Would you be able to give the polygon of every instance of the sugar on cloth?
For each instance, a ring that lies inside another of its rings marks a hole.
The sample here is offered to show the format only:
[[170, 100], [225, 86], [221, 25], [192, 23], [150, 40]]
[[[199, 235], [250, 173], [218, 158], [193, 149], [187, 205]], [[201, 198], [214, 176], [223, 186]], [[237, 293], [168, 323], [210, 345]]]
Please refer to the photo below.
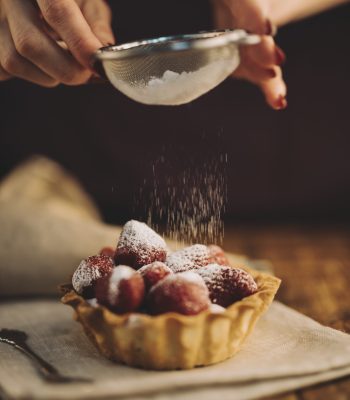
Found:
[[93, 378], [93, 383], [57, 385], [44, 383], [36, 373], [29, 361], [20, 352], [5, 344], [0, 344], [0, 386], [10, 399], [36, 399], [40, 400], [124, 398], [169, 399], [210, 399], [213, 392], [222, 394], [222, 398], [251, 399], [264, 395], [273, 394], [286, 390], [350, 374], [350, 335], [326, 327], [278, 302], [274, 302], [269, 310], [258, 323], [254, 331], [238, 354], [229, 360], [212, 366], [182, 371], [147, 371], [113, 363], [100, 355], [86, 337], [80, 325], [72, 319], [72, 311], [55, 300], [20, 300], [0, 303], [0, 320], [3, 327], [21, 329], [28, 333], [30, 345], [44, 358], [56, 366], [62, 374]]

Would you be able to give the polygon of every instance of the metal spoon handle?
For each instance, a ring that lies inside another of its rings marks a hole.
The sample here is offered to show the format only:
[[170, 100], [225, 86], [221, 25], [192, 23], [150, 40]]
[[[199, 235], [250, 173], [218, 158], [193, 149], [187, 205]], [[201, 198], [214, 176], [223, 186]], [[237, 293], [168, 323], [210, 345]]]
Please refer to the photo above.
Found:
[[26, 341], [28, 336], [25, 332], [17, 330], [3, 328], [5, 329], [0, 329], [0, 343], [4, 343], [10, 345], [19, 351], [23, 354], [30, 359], [36, 369], [42, 378], [48, 382], [55, 383], [85, 382], [87, 383], [93, 381], [89, 378], [85, 378], [65, 376], [60, 374], [58, 370], [52, 365], [41, 357], [28, 345]]
[[43, 378], [50, 381], [57, 380], [57, 376], [61, 376], [60, 375], [57, 369], [49, 363], [43, 359], [37, 354], [25, 343], [16, 343], [14, 346], [29, 358], [31, 359], [33, 363], [37, 370]]

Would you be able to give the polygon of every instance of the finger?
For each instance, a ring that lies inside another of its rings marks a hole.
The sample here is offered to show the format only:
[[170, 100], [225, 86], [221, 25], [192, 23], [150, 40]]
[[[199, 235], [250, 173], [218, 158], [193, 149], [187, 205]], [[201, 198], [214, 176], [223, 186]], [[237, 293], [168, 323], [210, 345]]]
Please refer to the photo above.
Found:
[[280, 68], [275, 66], [273, 69], [274, 71], [274, 76], [269, 77], [267, 72], [263, 68], [251, 62], [240, 66], [237, 70], [234, 75], [235, 77], [245, 79], [253, 83], [258, 85], [261, 89], [264, 95], [267, 102], [272, 108], [277, 109], [281, 109], [286, 108], [287, 104], [286, 99], [286, 86], [284, 82], [282, 77], [282, 73]]
[[115, 38], [111, 26], [112, 16], [111, 11], [108, 5], [102, 0], [88, 0], [83, 2], [82, 8], [82, 12], [92, 31], [104, 46], [115, 43]]
[[258, 64], [247, 56], [237, 69], [234, 74], [235, 77], [245, 79], [251, 81], [252, 83], [259, 84], [262, 82], [278, 77], [277, 67], [273, 66], [266, 68]]
[[16, 49], [9, 30], [7, 22], [3, 22], [0, 26], [0, 62], [7, 75], [21, 78], [46, 87], [53, 87], [59, 83], [53, 79], [19, 54]]
[[266, 67], [270, 67], [274, 65], [280, 65], [283, 61], [277, 52], [275, 44], [273, 38], [269, 36], [262, 36], [259, 44], [252, 46], [246, 46], [241, 48], [241, 54], [243, 58], [249, 58], [259, 65]]
[[267, 102], [273, 109], [278, 110], [285, 109], [287, 106], [287, 102], [286, 98], [287, 90], [286, 85], [282, 78], [281, 73], [275, 78], [261, 83], [260, 86], [263, 93]]
[[90, 78], [91, 72], [80, 65], [69, 52], [63, 49], [45, 32], [38, 12], [35, 8], [29, 1], [17, 0], [4, 0], [11, 33], [16, 48], [19, 54], [30, 61], [52, 78], [60, 82], [70, 85], [76, 85], [84, 83]]
[[101, 43], [93, 33], [89, 25], [85, 19], [79, 7], [75, 1], [71, 0], [36, 0], [45, 20], [60, 36], [67, 45], [69, 49], [74, 56], [81, 64], [87, 68], [91, 68], [91, 60], [93, 55], [102, 45]]

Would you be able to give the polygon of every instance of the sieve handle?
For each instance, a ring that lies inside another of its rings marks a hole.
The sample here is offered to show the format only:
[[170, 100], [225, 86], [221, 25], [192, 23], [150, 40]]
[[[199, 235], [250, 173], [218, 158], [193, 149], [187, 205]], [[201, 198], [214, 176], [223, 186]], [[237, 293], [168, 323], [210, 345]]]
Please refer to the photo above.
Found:
[[229, 41], [238, 45], [255, 45], [260, 43], [261, 42], [261, 38], [259, 35], [255, 34], [250, 34], [243, 30], [235, 30], [233, 31], [227, 31], [226, 35]]
[[108, 82], [108, 79], [105, 73], [101, 60], [100, 60], [95, 56], [94, 56], [91, 63], [92, 69], [97, 75], [97, 77], [94, 77], [89, 80], [89, 83], [96, 83], [101, 82], [99, 83]]

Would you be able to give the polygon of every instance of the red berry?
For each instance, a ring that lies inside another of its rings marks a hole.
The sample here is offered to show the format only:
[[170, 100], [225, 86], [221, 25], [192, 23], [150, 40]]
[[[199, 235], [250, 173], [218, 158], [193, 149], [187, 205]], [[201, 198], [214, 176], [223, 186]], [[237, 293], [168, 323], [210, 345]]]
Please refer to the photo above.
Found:
[[131, 220], [125, 224], [121, 233], [114, 258], [116, 265], [122, 264], [130, 266], [136, 269], [156, 261], [165, 261], [167, 253], [167, 248], [164, 239], [145, 224], [137, 221]]
[[211, 302], [226, 307], [237, 301], [254, 293], [257, 291], [257, 285], [252, 276], [242, 269], [223, 266], [216, 264], [211, 264], [195, 270], [195, 272], [203, 278], [209, 290]]
[[216, 245], [211, 245], [207, 246], [208, 250], [209, 250], [210, 264], [212, 263], [221, 265], [228, 266], [230, 265], [228, 260], [222, 248]]
[[95, 292], [98, 303], [104, 305], [117, 313], [125, 313], [132, 312], [138, 309], [143, 301], [145, 290], [143, 278], [133, 269], [127, 266], [121, 265], [116, 267], [106, 276], [98, 281], [96, 285]]
[[181, 273], [169, 275], [151, 288], [147, 300], [147, 309], [151, 314], [156, 315], [168, 312], [175, 312], [186, 315], [195, 315], [209, 308], [210, 302], [208, 290], [202, 278], [194, 272], [189, 271]]
[[116, 250], [111, 247], [105, 247], [100, 250], [99, 254], [108, 256], [112, 258], [113, 260], [115, 252], [115, 251]]
[[136, 272], [140, 273], [144, 280], [145, 284], [146, 291], [148, 292], [152, 286], [153, 286], [168, 275], [173, 273], [171, 269], [165, 264], [157, 261], [151, 264], [142, 267]]
[[210, 261], [210, 257], [209, 252], [207, 246], [200, 244], [194, 244], [196, 245], [189, 246], [170, 254], [166, 259], [166, 263], [175, 273], [189, 271], [189, 270], [207, 265]]
[[95, 255], [81, 261], [78, 267], [75, 271], [72, 278], [72, 283], [73, 287], [78, 294], [82, 295], [86, 298], [90, 298], [94, 297], [94, 287], [97, 281], [108, 274], [112, 270], [114, 266], [113, 260], [109, 257], [105, 255]]

